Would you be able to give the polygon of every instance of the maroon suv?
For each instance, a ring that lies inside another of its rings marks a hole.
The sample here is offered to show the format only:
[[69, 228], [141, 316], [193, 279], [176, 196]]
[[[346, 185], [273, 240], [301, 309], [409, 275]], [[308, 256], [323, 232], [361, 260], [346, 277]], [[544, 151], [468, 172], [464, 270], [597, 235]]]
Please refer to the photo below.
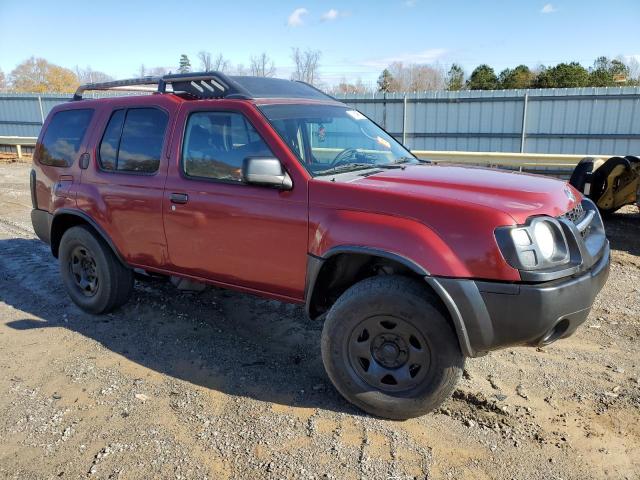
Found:
[[[134, 270], [231, 288], [305, 306], [311, 318], [324, 319], [321, 350], [328, 375], [343, 396], [366, 411], [389, 418], [415, 417], [435, 408], [452, 392], [467, 358], [512, 345], [543, 345], [571, 334], [584, 321], [608, 274], [610, 253], [601, 218], [594, 204], [565, 182], [545, 177], [476, 168], [432, 165], [417, 158], [367, 117], [306, 84], [278, 79], [227, 76], [208, 72], [82, 86], [72, 101], [52, 109], [39, 137], [31, 175], [33, 229], [59, 260], [61, 276], [71, 299], [85, 311], [100, 315], [125, 304], [134, 287]], [[151, 89], [153, 94], [82, 100], [85, 89]]]

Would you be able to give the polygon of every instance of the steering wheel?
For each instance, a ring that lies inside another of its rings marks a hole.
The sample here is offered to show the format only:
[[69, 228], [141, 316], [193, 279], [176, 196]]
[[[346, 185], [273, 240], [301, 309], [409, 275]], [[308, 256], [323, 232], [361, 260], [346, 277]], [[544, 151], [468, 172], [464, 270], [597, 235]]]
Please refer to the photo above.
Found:
[[337, 154], [335, 158], [330, 162], [329, 168], [332, 168], [341, 164], [341, 163], [345, 163], [344, 161], [351, 156], [354, 156], [360, 152], [357, 148], [346, 148]]

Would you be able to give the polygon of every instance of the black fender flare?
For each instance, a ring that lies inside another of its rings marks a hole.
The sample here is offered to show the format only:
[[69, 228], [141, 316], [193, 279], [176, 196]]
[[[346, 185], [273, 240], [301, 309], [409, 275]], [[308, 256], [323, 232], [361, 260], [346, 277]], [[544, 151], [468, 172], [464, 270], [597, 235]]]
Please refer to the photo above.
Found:
[[324, 263], [335, 255], [347, 253], [371, 255], [395, 261], [405, 266], [421, 277], [441, 301], [449, 314], [462, 351], [467, 357], [477, 356], [479, 352], [474, 352], [471, 347], [469, 337], [462, 314], [455, 301], [442, 286], [436, 277], [432, 276], [426, 269], [409, 258], [396, 253], [369, 247], [347, 245], [334, 247], [325, 252], [322, 256], [308, 254], [306, 283], [305, 288], [305, 312], [309, 318], [315, 318], [311, 311], [311, 302], [317, 279]]
[[59, 240], [54, 242], [54, 229], [56, 224], [56, 220], [62, 216], [75, 216], [81, 219], [92, 227], [102, 239], [111, 249], [123, 265], [127, 265], [127, 263], [115, 245], [110, 237], [99, 224], [83, 211], [74, 209], [64, 208], [56, 211], [52, 218], [50, 234], [52, 255], [57, 258], [58, 254]]
[[412, 260], [399, 254], [379, 249], [369, 247], [352, 245], [335, 246], [328, 250], [321, 256], [317, 256], [309, 253], [307, 257], [307, 264], [305, 288], [304, 296], [305, 300], [305, 310], [308, 316], [312, 318], [310, 310], [311, 301], [318, 276], [325, 262], [336, 255], [348, 253], [355, 254], [361, 254], [380, 257], [395, 261], [402, 264], [416, 273], [421, 276], [428, 276], [429, 272], [421, 266]]

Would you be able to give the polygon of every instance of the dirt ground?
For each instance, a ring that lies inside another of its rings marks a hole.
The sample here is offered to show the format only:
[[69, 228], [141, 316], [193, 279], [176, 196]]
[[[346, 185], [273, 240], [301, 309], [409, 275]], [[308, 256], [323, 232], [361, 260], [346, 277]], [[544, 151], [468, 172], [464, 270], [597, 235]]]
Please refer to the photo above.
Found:
[[137, 283], [133, 301], [112, 315], [97, 317], [83, 313], [69, 301], [58, 278], [58, 265], [46, 246], [34, 238], [29, 219], [28, 163], [0, 163], [0, 479], [98, 478], [255, 479], [268, 478], [333, 479], [537, 479], [640, 479], [640, 214], [630, 206], [606, 222], [613, 249], [612, 273], [588, 320], [573, 337], [542, 349], [513, 348], [468, 361], [463, 380], [452, 398], [433, 414], [404, 422], [385, 421], [362, 414], [338, 395], [325, 376], [319, 354], [320, 323], [308, 321], [299, 307], [214, 288], [200, 294], [181, 293], [165, 282]]

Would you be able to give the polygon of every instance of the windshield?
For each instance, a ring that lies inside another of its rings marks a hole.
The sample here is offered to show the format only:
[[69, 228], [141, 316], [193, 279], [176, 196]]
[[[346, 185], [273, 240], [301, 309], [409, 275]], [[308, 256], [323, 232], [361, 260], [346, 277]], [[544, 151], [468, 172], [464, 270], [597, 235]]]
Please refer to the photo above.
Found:
[[264, 105], [259, 108], [309, 172], [313, 175], [325, 175], [369, 168], [390, 166], [395, 164], [419, 161], [392, 137], [359, 112], [348, 107], [321, 105]]

